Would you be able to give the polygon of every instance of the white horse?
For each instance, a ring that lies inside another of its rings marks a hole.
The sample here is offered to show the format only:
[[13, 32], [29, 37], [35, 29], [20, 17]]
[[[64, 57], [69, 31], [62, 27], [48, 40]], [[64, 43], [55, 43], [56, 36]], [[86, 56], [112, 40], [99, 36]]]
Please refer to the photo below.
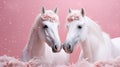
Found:
[[92, 20], [86, 16], [85, 17], [85, 13], [83, 9], [83, 8], [80, 10], [71, 10], [70, 8], [69, 13], [67, 19], [68, 23], [67, 24], [68, 31], [67, 35], [66, 40], [64, 43], [63, 48], [67, 53], [72, 53], [75, 45], [78, 44], [82, 44], [80, 45], [81, 47], [81, 51], [79, 59], [79, 61], [82, 59], [86, 59], [90, 62], [94, 62], [100, 60], [108, 60], [114, 58], [118, 56], [120, 56], [120, 38], [116, 38], [111, 41], [110, 37], [106, 33], [102, 31], [98, 24], [97, 24]]
[[51, 63], [58, 64], [64, 64], [68, 62], [68, 54], [65, 53], [64, 50], [61, 50], [62, 47], [60, 46], [62, 46], [61, 43], [58, 33], [59, 21], [58, 15], [56, 14], [57, 10], [57, 7], [54, 11], [50, 10], [45, 10], [43, 6], [41, 14], [38, 15], [32, 28], [28, 42], [23, 51], [22, 58], [23, 61], [28, 61], [33, 58], [37, 57], [38, 58], [42, 60], [40, 61], [44, 61], [42, 62], [53, 64]]

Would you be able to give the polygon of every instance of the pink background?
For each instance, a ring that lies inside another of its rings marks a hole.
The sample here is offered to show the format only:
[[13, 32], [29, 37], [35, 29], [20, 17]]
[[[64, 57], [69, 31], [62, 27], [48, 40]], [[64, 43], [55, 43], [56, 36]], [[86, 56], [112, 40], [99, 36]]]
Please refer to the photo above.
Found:
[[[30, 30], [31, 27], [34, 21], [34, 20], [38, 13], [40, 13], [41, 7], [41, 6], [45, 6], [47, 10], [48, 9], [53, 9], [57, 6], [59, 8], [59, 12], [58, 12], [60, 19], [60, 31], [59, 29], [61, 41], [64, 42], [66, 35], [66, 31], [67, 29], [65, 27], [66, 21], [66, 17], [68, 13], [68, 9], [70, 8], [79, 9], [82, 7], [85, 8], [86, 12], [86, 15], [93, 19], [95, 21], [99, 24], [100, 24], [102, 28], [105, 32], [109, 33], [112, 38], [115, 37], [120, 36], [120, 30], [119, 32], [120, 26], [120, 0], [0, 0], [0, 56], [4, 55], [13, 56], [17, 58], [18, 58], [21, 56], [22, 50], [26, 44]], [[71, 60], [72, 61], [76, 61], [77, 57], [74, 55]], [[78, 51], [76, 54], [77, 55]]]

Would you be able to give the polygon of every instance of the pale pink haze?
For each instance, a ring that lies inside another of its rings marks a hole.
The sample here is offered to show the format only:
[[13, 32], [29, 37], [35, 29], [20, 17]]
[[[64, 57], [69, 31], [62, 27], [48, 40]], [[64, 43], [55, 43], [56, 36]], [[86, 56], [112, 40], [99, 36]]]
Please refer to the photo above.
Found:
[[[13, 56], [17, 58], [20, 58], [22, 51], [22, 50], [26, 44], [30, 31], [31, 28], [35, 19], [35, 18], [40, 12], [42, 6], [45, 6], [46, 9], [53, 9], [56, 7], [58, 7], [58, 14], [60, 18], [60, 27], [59, 29], [61, 41], [64, 42], [65, 38], [66, 38], [67, 28], [65, 27], [66, 23], [66, 17], [68, 13], [68, 9], [70, 8], [75, 9], [79, 9], [82, 7], [84, 8], [87, 16], [91, 18], [99, 24], [103, 30], [109, 34], [111, 38], [117, 37], [120, 36], [120, 0], [0, 0], [0, 56], [4, 55]], [[79, 52], [77, 51], [80, 49], [73, 51], [75, 52], [74, 55], [72, 53], [71, 60], [69, 61], [74, 62], [76, 61], [78, 56], [77, 56]]]

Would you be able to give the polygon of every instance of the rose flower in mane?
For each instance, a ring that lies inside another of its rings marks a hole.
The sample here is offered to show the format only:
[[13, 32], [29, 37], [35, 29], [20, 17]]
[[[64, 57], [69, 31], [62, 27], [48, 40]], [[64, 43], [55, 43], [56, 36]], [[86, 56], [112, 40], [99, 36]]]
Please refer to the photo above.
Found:
[[67, 20], [68, 22], [72, 22], [74, 20], [79, 20], [80, 18], [80, 16], [78, 15], [72, 15], [68, 17]]
[[47, 15], [43, 15], [42, 18], [43, 20], [47, 20], [52, 22], [56, 22], [58, 20], [54, 17], [50, 16], [46, 14]]

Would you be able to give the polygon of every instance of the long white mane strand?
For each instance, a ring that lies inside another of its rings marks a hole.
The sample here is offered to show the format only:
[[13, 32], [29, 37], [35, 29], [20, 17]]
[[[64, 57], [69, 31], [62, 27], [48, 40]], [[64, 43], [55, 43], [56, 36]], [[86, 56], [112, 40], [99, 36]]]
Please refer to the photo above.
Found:
[[88, 17], [86, 15], [85, 17], [86, 23], [88, 27], [89, 31], [88, 29], [88, 33], [93, 34], [98, 37], [99, 41], [100, 42], [104, 44], [105, 44], [104, 38], [102, 33], [103, 33], [99, 25]]

